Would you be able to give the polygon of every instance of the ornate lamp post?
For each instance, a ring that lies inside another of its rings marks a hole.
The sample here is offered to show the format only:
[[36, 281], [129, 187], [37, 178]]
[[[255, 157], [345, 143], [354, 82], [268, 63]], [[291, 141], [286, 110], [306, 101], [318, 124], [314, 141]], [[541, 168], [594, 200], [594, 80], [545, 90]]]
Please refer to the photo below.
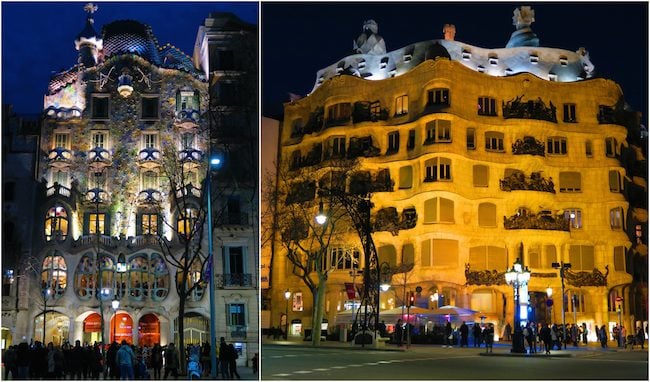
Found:
[[564, 349], [566, 349], [566, 332], [565, 311], [565, 305], [564, 301], [565, 297], [565, 283], [564, 285], [565, 270], [572, 268], [570, 263], [559, 262], [561, 263], [553, 262], [552, 267], [560, 270], [561, 286], [562, 299], [561, 301], [562, 315], [563, 331], [563, 335]]
[[527, 285], [530, 278], [530, 272], [527, 267], [524, 270], [518, 257], [510, 270], [506, 271], [505, 276], [507, 284], [513, 286], [515, 303], [514, 310], [514, 332], [511, 353], [526, 353], [520, 319], [520, 287]]
[[284, 293], [285, 301], [286, 299], [285, 319], [285, 340], [288, 339], [288, 313], [289, 301], [291, 297], [291, 292], [287, 289]]
[[207, 204], [208, 236], [208, 258], [210, 263], [209, 266], [209, 297], [210, 301], [209, 305], [210, 309], [210, 325], [211, 347], [210, 351], [211, 365], [211, 379], [217, 379], [216, 347], [216, 312], [214, 291], [216, 286], [214, 282], [214, 262], [212, 231], [212, 219], [211, 196], [211, 176], [212, 170], [218, 168], [221, 162], [221, 160], [217, 157], [212, 157], [208, 165], [207, 174], [206, 190]]
[[119, 308], [120, 302], [116, 295], [113, 299], [111, 305], [114, 311], [113, 326], [113, 340], [116, 341], [116, 335], [117, 315], [117, 311]]

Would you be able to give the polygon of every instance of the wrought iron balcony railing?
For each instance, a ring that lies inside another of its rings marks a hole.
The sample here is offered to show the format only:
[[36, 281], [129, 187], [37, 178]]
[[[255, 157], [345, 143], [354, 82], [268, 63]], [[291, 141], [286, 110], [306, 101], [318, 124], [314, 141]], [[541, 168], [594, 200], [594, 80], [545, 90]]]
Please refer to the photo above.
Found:
[[215, 275], [216, 282], [217, 288], [236, 287], [252, 287], [253, 284], [252, 279], [252, 274], [242, 273], [227, 273], [225, 274], [219, 274]]
[[161, 158], [161, 154], [159, 150], [153, 147], [149, 147], [144, 149], [139, 152], [138, 157], [138, 162], [144, 166], [157, 165]]
[[203, 158], [203, 152], [192, 148], [190, 148], [179, 151], [179, 160], [182, 162], [200, 162]]
[[230, 337], [233, 339], [246, 339], [246, 331], [247, 327], [242, 325], [233, 325], [235, 326], [230, 326]]

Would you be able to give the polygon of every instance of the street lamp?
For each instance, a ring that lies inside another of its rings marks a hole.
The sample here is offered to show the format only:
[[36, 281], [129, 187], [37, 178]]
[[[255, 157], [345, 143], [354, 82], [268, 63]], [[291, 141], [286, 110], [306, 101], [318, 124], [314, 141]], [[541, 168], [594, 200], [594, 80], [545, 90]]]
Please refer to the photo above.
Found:
[[558, 263], [553, 261], [552, 267], [556, 269], [560, 269], [561, 287], [562, 298], [561, 303], [562, 312], [563, 334], [564, 349], [566, 349], [566, 332], [565, 311], [565, 306], [564, 302], [565, 294], [565, 283], [564, 285], [565, 270], [571, 268], [571, 264], [562, 262]]
[[514, 333], [511, 353], [526, 353], [520, 319], [520, 287], [527, 285], [530, 278], [530, 272], [527, 267], [524, 270], [518, 257], [511, 269], [506, 271], [505, 276], [507, 284], [513, 286], [515, 303], [514, 310]]
[[547, 318], [547, 325], [553, 319], [552, 312], [553, 301], [551, 297], [552, 295], [553, 290], [550, 286], [546, 288], [547, 299], [546, 304], [549, 311], [548, 310], [547, 314], [550, 318], [550, 321], [548, 317]]
[[114, 296], [114, 298], [111, 303], [111, 305], [114, 311], [113, 326], [113, 339], [116, 343], [116, 334], [117, 315], [117, 311], [119, 308], [120, 302], [117, 297], [118, 296]]
[[209, 305], [210, 309], [210, 325], [211, 347], [210, 351], [211, 365], [211, 375], [212, 379], [217, 379], [216, 346], [216, 312], [214, 291], [215, 287], [214, 280], [214, 257], [213, 250], [212, 227], [211, 189], [211, 176], [212, 170], [218, 168], [221, 163], [221, 159], [217, 157], [211, 157], [208, 165], [206, 186], [207, 190], [206, 194], [207, 198], [208, 230], [208, 248], [209, 270], [209, 297], [210, 301]]
[[315, 218], [317, 223], [320, 225], [321, 225], [325, 224], [327, 220], [327, 216], [324, 213], [323, 204], [322, 200], [320, 200], [319, 205], [319, 211]]
[[289, 301], [291, 297], [291, 292], [287, 289], [284, 293], [285, 301], [286, 299], [285, 319], [285, 340], [288, 339], [288, 313]]

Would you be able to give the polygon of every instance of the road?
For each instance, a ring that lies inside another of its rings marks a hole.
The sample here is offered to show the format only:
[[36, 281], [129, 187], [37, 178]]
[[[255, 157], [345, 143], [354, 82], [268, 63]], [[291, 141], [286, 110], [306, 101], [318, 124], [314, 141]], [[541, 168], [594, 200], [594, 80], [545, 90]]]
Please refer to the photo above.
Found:
[[410, 349], [406, 351], [365, 350], [324, 347], [314, 348], [286, 345], [266, 345], [262, 347], [262, 363], [261, 376], [263, 380], [465, 380], [567, 380], [576, 379], [599, 380], [609, 379], [624, 380], [648, 380], [648, 351], [622, 351], [578, 350], [571, 352], [556, 352], [557, 356], [543, 357], [506, 356], [508, 349], [495, 349], [496, 356], [481, 356], [475, 348], [446, 348], [428, 346]]

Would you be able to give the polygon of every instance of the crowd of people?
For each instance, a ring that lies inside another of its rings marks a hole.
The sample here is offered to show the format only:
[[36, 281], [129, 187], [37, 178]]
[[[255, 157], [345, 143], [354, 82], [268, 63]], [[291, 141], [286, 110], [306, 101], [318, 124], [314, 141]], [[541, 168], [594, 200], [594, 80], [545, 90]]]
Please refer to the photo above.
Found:
[[[139, 380], [177, 378], [181, 375], [185, 375], [190, 379], [199, 379], [211, 376], [211, 347], [207, 342], [200, 345], [188, 345], [185, 354], [187, 369], [181, 370], [179, 351], [173, 342], [163, 346], [156, 344], [152, 347], [130, 345], [123, 339], [121, 343], [113, 342], [104, 350], [99, 343], [82, 345], [78, 339], [73, 346], [66, 342], [61, 346], [54, 346], [51, 341], [46, 347], [39, 340], [29, 344], [25, 342], [8, 347], [2, 354], [2, 361], [4, 365], [4, 380], [12, 379], [19, 380], [53, 380], [64, 379], [93, 380], [106, 379]], [[217, 360], [217, 377], [224, 379], [241, 379], [237, 369], [238, 352], [232, 343], [228, 344], [222, 336], [216, 350]], [[252, 362], [257, 362], [256, 357]], [[257, 369], [255, 364], [253, 370]]]

